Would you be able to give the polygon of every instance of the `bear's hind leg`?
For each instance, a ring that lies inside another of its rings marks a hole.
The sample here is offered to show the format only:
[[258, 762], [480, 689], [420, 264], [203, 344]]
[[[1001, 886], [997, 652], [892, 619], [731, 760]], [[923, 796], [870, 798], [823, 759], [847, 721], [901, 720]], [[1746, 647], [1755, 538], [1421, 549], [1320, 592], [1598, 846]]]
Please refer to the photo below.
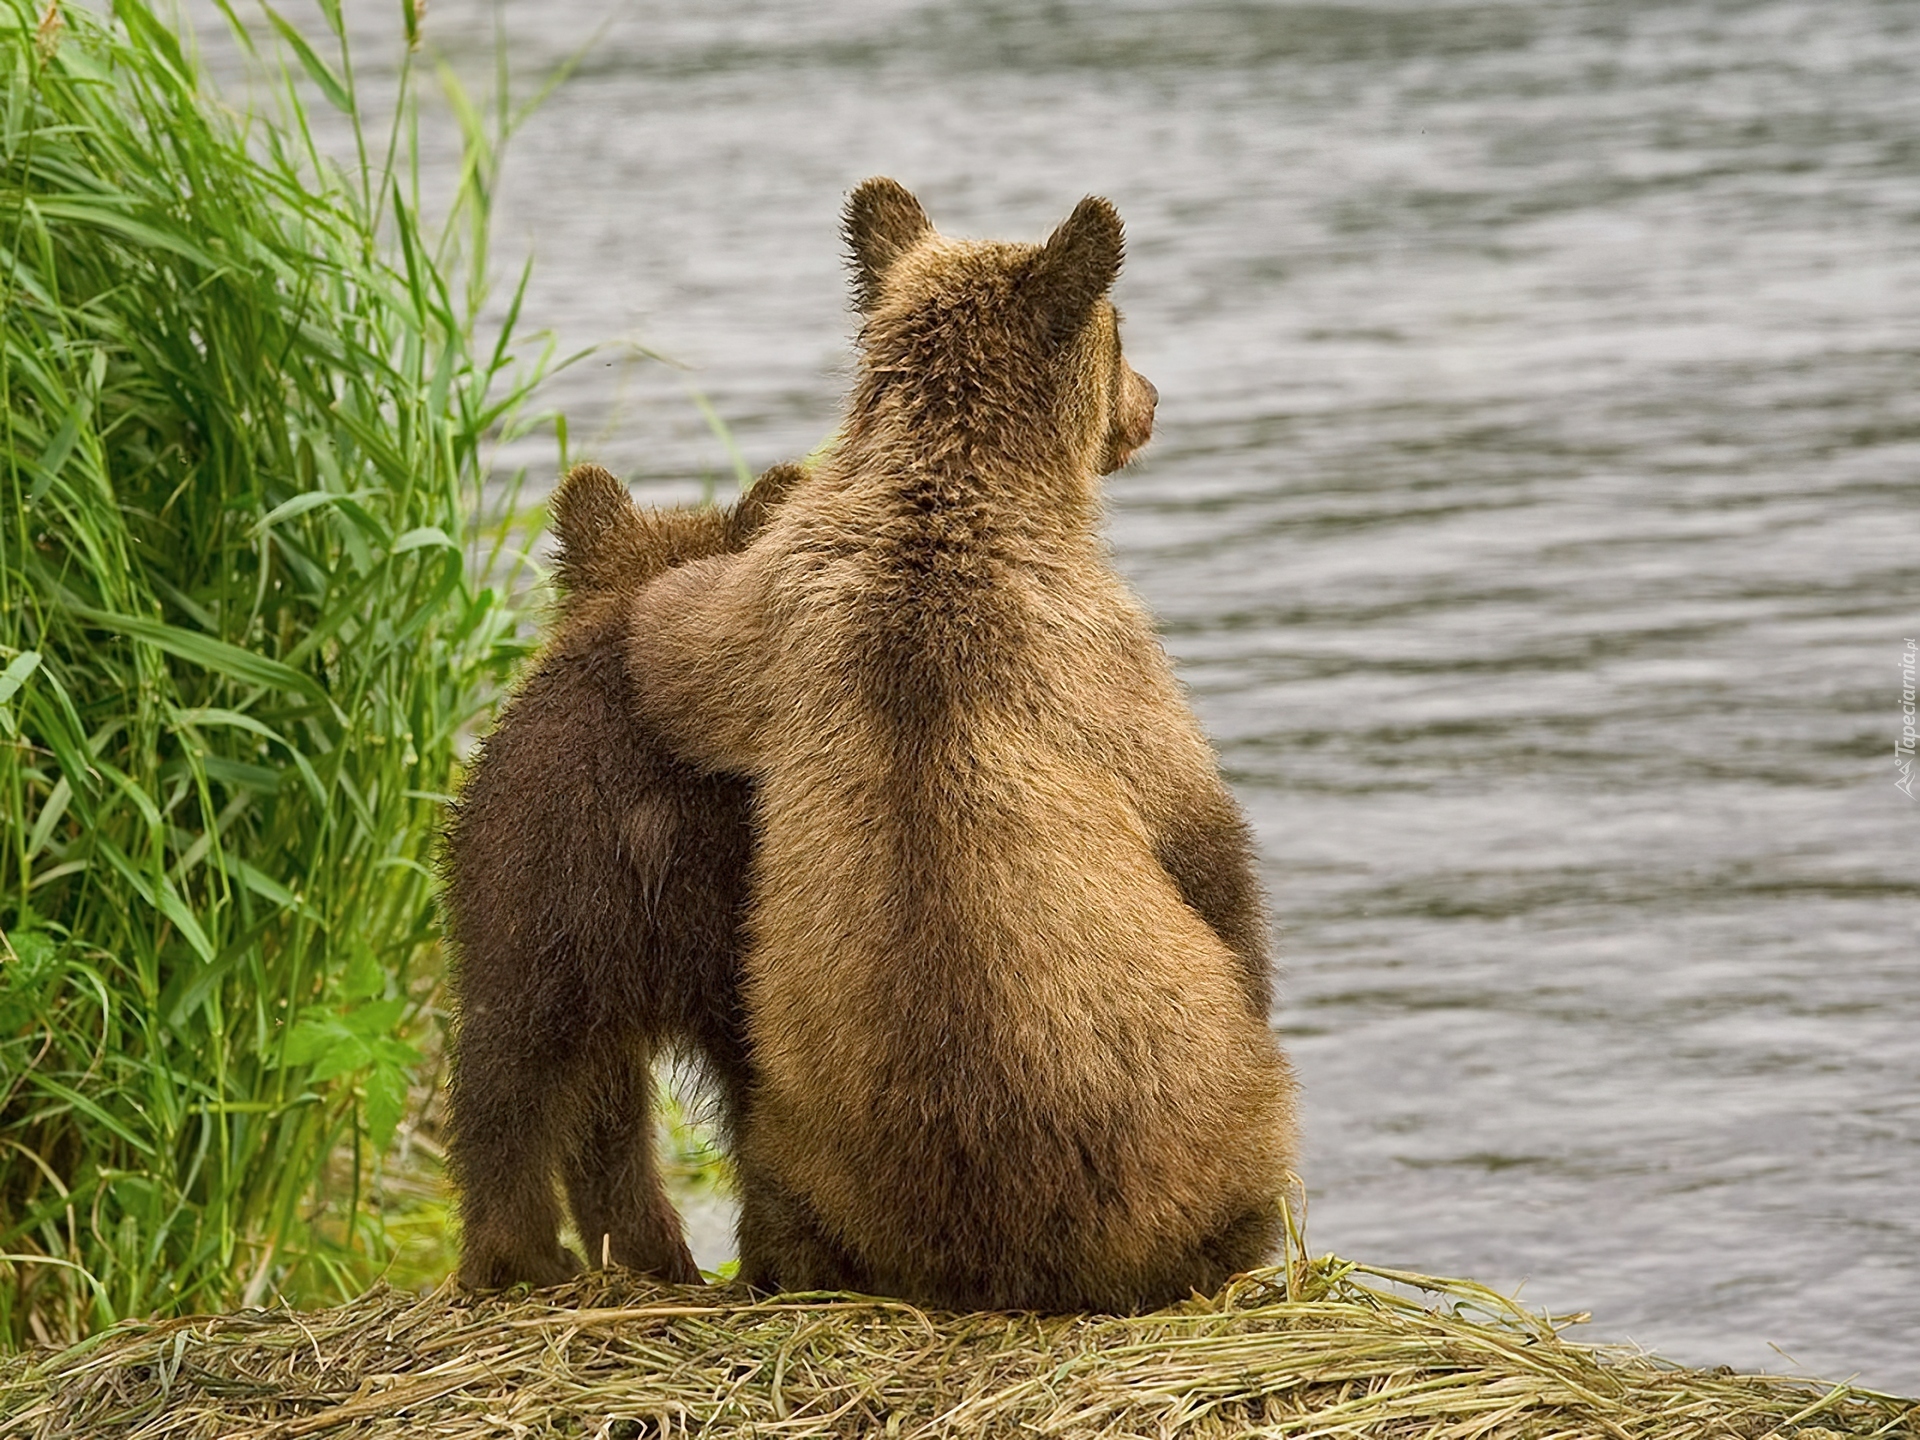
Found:
[[1189, 1290], [1213, 1296], [1230, 1278], [1270, 1262], [1282, 1238], [1283, 1222], [1278, 1203], [1265, 1203], [1245, 1208], [1201, 1240], [1188, 1261], [1189, 1272], [1176, 1281], [1177, 1292], [1156, 1303], [1165, 1304], [1184, 1297]]
[[861, 1264], [829, 1235], [810, 1204], [759, 1166], [743, 1159], [739, 1165], [741, 1206], [738, 1230], [740, 1282], [754, 1292], [837, 1290], [864, 1291], [872, 1288]]
[[578, 1090], [580, 1110], [562, 1166], [568, 1201], [590, 1266], [608, 1262], [647, 1273], [672, 1283], [699, 1283], [701, 1277], [684, 1239], [680, 1218], [665, 1192], [657, 1164], [652, 1081], [644, 1049], [637, 1044], [595, 1057], [592, 1085]]
[[579, 1261], [558, 1242], [560, 1211], [553, 1177], [564, 1140], [562, 1087], [556, 1081], [551, 1048], [518, 1016], [473, 1006], [464, 1014], [451, 1057], [449, 1167], [459, 1189], [462, 1226], [460, 1281], [471, 1289], [496, 1289], [524, 1282], [538, 1287], [560, 1283], [579, 1270]]

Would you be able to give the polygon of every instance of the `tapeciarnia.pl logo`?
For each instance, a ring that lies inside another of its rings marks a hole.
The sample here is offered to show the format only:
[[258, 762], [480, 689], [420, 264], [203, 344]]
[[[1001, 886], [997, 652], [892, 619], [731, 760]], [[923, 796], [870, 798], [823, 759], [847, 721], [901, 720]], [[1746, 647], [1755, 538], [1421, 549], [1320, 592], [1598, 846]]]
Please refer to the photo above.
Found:
[[1901, 695], [1902, 727], [1895, 748], [1896, 767], [1899, 773], [1895, 786], [1910, 799], [1914, 798], [1914, 763], [1916, 736], [1916, 660], [1920, 658], [1920, 647], [1913, 638], [1908, 638], [1902, 664], [1902, 688]]

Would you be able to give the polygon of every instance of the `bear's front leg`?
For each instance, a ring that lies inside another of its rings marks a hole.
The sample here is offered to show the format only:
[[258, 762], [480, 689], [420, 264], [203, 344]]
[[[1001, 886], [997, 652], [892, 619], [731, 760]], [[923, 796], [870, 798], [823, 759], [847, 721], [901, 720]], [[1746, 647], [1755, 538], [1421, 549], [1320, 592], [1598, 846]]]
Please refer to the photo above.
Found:
[[1154, 827], [1154, 854], [1185, 900], [1235, 955], [1250, 1008], [1263, 1022], [1270, 1016], [1273, 1000], [1270, 924], [1257, 872], [1257, 860], [1251, 830], [1234, 801], [1216, 777], [1199, 777], [1189, 791], [1172, 802]]
[[656, 730], [679, 758], [708, 771], [753, 776], [781, 701], [769, 685], [769, 672], [779, 650], [770, 631], [769, 576], [751, 551], [693, 562], [652, 581], [630, 604], [627, 612], [625, 658], [639, 716]]

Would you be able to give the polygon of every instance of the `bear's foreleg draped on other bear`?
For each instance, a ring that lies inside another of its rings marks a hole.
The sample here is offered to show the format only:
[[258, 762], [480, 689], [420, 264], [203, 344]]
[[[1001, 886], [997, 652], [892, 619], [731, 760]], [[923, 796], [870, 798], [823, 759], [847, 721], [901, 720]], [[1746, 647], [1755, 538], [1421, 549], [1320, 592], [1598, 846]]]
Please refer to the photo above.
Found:
[[892, 181], [870, 180], [851, 196], [846, 219], [861, 326], [859, 374], [840, 436], [745, 549], [668, 573], [629, 601], [627, 653], [638, 711], [684, 759], [755, 781], [757, 832], [742, 991], [756, 1070], [740, 1139], [742, 1275], [759, 1286], [861, 1288], [953, 1308], [1134, 1309], [1210, 1288], [1269, 1253], [1294, 1142], [1293, 1080], [1269, 1028], [1266, 929], [1247, 833], [1146, 616], [1113, 569], [1100, 534], [1099, 478], [1127, 461], [1150, 435], [1155, 394], [1122, 357], [1109, 289], [1121, 265], [1121, 223], [1106, 201], [1085, 200], [1043, 246], [951, 240], [934, 232], [915, 198]]
[[700, 1059], [718, 1087], [720, 1117], [730, 1137], [747, 1102], [749, 1068], [737, 973], [751, 836], [748, 781], [700, 773], [666, 751], [633, 706], [636, 684], [624, 668], [625, 601], [672, 566], [740, 548], [799, 476], [792, 466], [769, 470], [733, 510], [639, 511], [607, 471], [580, 466], [554, 494], [561, 604], [552, 636], [477, 756], [449, 823], [443, 859], [456, 1023], [451, 1052], [449, 1164], [461, 1198], [463, 1283], [481, 1288], [562, 1280], [580, 1264], [559, 1242], [558, 1177], [591, 1265], [606, 1259], [678, 1281], [699, 1279], [656, 1170], [650, 1061], [665, 1046], [680, 1046]]

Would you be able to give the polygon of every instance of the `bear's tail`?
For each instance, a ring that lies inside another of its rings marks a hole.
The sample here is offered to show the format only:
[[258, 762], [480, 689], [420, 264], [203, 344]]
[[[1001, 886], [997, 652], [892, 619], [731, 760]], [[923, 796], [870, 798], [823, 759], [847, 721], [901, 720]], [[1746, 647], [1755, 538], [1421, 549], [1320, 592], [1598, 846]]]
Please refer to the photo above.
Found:
[[555, 582], [569, 596], [615, 589], [647, 569], [653, 547], [647, 525], [621, 482], [600, 465], [582, 464], [570, 469], [549, 500], [549, 512], [558, 546], [555, 558]]

